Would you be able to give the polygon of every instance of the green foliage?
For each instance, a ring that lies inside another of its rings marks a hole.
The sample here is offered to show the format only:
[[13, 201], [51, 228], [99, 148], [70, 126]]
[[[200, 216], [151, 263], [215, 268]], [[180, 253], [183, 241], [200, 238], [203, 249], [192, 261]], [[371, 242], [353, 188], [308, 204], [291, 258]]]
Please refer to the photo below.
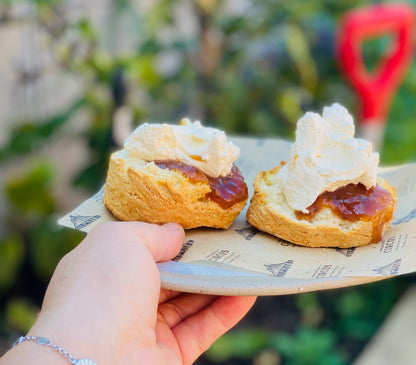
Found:
[[383, 319], [384, 319], [394, 304], [396, 299], [401, 293], [400, 285], [398, 281], [390, 280], [390, 281], [368, 285], [362, 288], [349, 288], [343, 291], [336, 299], [333, 304], [338, 320], [336, 325], [338, 330], [343, 336], [363, 341], [367, 340], [373, 335]]
[[312, 308], [317, 308], [320, 306], [318, 296], [316, 292], [310, 292], [308, 293], [304, 293], [297, 296], [296, 297], [296, 303], [298, 308], [302, 311], [310, 310]]
[[342, 316], [341, 323], [344, 335], [363, 340], [368, 339], [376, 330], [378, 323], [378, 319], [370, 312], [371, 306], [367, 296], [362, 295], [361, 291], [353, 290], [349, 290], [341, 295], [337, 302], [338, 307], [337, 308], [341, 316]]
[[416, 132], [414, 116], [416, 112], [416, 106], [414, 102], [414, 97], [416, 94], [416, 70], [413, 66], [408, 73], [404, 82], [392, 104], [391, 111], [386, 127], [384, 146], [383, 152], [381, 156], [381, 162], [386, 165], [414, 161], [416, 161]]
[[6, 195], [15, 208], [22, 212], [32, 213], [33, 212], [44, 215], [51, 214], [54, 210], [54, 200], [51, 194], [51, 187], [53, 174], [52, 169], [46, 162], [41, 161], [33, 166], [28, 172], [16, 177], [6, 185]]
[[13, 298], [8, 301], [5, 311], [6, 322], [9, 328], [15, 331], [22, 333], [27, 333], [27, 332], [35, 322], [39, 309], [35, 304], [26, 298]]
[[229, 361], [232, 359], [250, 359], [260, 352], [268, 349], [272, 349], [280, 354], [285, 364], [295, 365], [313, 365], [317, 364], [330, 365], [341, 365], [345, 364], [344, 355], [336, 349], [336, 334], [332, 331], [328, 329], [318, 329], [306, 327], [301, 327], [292, 335], [281, 332], [275, 332], [271, 333], [257, 329], [248, 329], [232, 331], [218, 339], [209, 349], [204, 356], [214, 362], [220, 362]]
[[244, 329], [246, 330], [234, 331], [229, 333], [219, 338], [209, 349], [206, 353], [206, 357], [212, 361], [217, 362], [222, 362], [233, 358], [248, 359], [252, 358], [257, 353], [268, 345], [269, 341], [269, 335], [260, 329]]
[[24, 243], [21, 237], [19, 237], [16, 233], [0, 241], [0, 293], [2, 293], [13, 286], [16, 281], [19, 274], [19, 270], [22, 264], [24, 258], [25, 250]]
[[282, 355], [288, 365], [313, 365], [317, 364], [328, 365], [340, 365], [345, 364], [342, 354], [336, 351], [335, 347], [336, 343], [336, 336], [334, 332], [326, 329], [317, 329], [300, 327], [294, 335], [285, 334], [283, 333], [274, 335], [271, 341], [274, 346]]
[[295, 297], [295, 302], [297, 307], [300, 311], [301, 315], [302, 323], [307, 326], [316, 326], [320, 325], [323, 319], [325, 313], [321, 303], [320, 302], [318, 294], [314, 292], [304, 293], [299, 295]]
[[[354, 353], [370, 339], [387, 315], [406, 286], [406, 278], [397, 278], [392, 280], [384, 281], [363, 286], [339, 289], [333, 291], [304, 293], [292, 296], [294, 310], [298, 309], [300, 321], [294, 331], [270, 330], [250, 327], [231, 331], [215, 342], [204, 356], [212, 362], [236, 363], [248, 364], [250, 359], [255, 359], [263, 353], [271, 352], [285, 365], [303, 365], [314, 364], [343, 365], [351, 363], [354, 358]], [[271, 306], [270, 310], [278, 310], [280, 301], [276, 300], [276, 308]], [[270, 313], [261, 313], [267, 317]]]
[[11, 136], [7, 144], [1, 147], [0, 148], [0, 163], [18, 155], [32, 152], [41, 147], [44, 143], [48, 142], [48, 140], [59, 127], [67, 122], [70, 117], [83, 105], [83, 101], [79, 100], [74, 103], [64, 112], [41, 122], [35, 121], [30, 121], [16, 125], [11, 132]]

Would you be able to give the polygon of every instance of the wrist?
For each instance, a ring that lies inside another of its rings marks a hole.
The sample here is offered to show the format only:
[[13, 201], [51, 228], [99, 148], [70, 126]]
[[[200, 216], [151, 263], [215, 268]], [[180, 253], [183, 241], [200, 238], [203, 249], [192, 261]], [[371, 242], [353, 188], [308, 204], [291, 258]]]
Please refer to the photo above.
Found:
[[[101, 337], [99, 333], [94, 333], [94, 327], [84, 322], [81, 323], [70, 316], [66, 317], [65, 316], [55, 315], [57, 313], [48, 313], [46, 316], [41, 312], [37, 320], [32, 328], [28, 333], [26, 337], [34, 337], [35, 339], [19, 343], [15, 348], [28, 344], [40, 348], [37, 351], [52, 353], [60, 358], [59, 364], [71, 364], [71, 360], [77, 360], [85, 358], [93, 360], [96, 364], [103, 365], [110, 364], [109, 360], [109, 354], [100, 342]], [[44, 343], [46, 338], [46, 344]]]
[[58, 353], [50, 349], [44, 348], [35, 343], [27, 342], [23, 342], [9, 350], [2, 358], [0, 361], [1, 364], [3, 360], [5, 364], [12, 365], [24, 365], [28, 364], [33, 365], [52, 364], [57, 365], [69, 365], [68, 360], [63, 357]]
[[64, 358], [66, 358], [69, 363], [76, 365], [98, 365], [90, 359], [86, 358], [77, 359], [73, 356], [70, 353], [60, 346], [54, 343], [45, 337], [35, 336], [21, 336], [15, 343], [13, 347], [22, 344], [20, 343], [31, 342], [37, 344], [37, 345], [47, 347], [59, 354]]

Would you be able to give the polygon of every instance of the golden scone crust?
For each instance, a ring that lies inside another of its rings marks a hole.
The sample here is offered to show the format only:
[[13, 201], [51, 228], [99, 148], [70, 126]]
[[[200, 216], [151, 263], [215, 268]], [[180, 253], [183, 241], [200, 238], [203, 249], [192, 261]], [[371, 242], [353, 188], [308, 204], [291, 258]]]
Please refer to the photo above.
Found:
[[211, 191], [209, 182], [191, 182], [181, 171], [160, 168], [152, 162], [134, 166], [114, 152], [110, 159], [105, 188], [104, 203], [114, 216], [123, 221], [142, 221], [150, 223], [163, 224], [169, 222], [176, 222], [186, 229], [194, 228], [202, 226], [225, 229], [229, 227], [244, 207], [246, 201], [238, 202], [228, 209], [224, 209], [205, 195]]
[[352, 222], [341, 218], [334, 214], [330, 208], [324, 208], [310, 221], [297, 219], [295, 213], [285, 200], [282, 182], [277, 173], [282, 166], [278, 166], [272, 170], [260, 172], [256, 177], [254, 183], [254, 192], [246, 216], [248, 222], [258, 229], [295, 244], [311, 247], [332, 247], [347, 248], [367, 245], [372, 242], [374, 229], [378, 229], [379, 222], [387, 221], [381, 228], [382, 235], [388, 229], [396, 207], [397, 199], [396, 189], [385, 180], [379, 177], [376, 184], [389, 191], [393, 198], [393, 203], [371, 219]]

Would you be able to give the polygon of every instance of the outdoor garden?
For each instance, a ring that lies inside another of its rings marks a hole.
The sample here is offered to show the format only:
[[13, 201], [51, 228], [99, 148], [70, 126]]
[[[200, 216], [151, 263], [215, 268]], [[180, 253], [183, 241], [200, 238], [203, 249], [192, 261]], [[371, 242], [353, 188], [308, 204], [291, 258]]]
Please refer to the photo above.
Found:
[[[336, 34], [341, 20], [350, 9], [373, 4], [368, 0], [345, 0], [341, 2], [328, 0], [223, 0], [96, 0], [87, 2], [76, 0], [1, 0], [0, 5], [0, 59], [22, 44], [27, 52], [11, 66], [13, 76], [0, 72], [0, 77], [11, 80], [3, 90], [1, 108], [11, 109], [9, 114], [2, 112], [0, 147], [0, 350], [5, 351], [19, 335], [25, 333], [35, 320], [48, 282], [59, 259], [82, 240], [85, 234], [57, 225], [57, 219], [99, 190], [105, 179], [110, 153], [120, 146], [125, 130], [145, 122], [177, 122], [185, 116], [237, 135], [293, 139], [297, 120], [307, 111], [321, 112], [324, 107], [338, 101], [358, 116], [359, 99], [340, 70], [335, 51]], [[360, 286], [292, 295], [260, 297], [248, 316], [231, 331], [220, 339], [196, 362], [200, 365], [219, 364], [294, 365], [350, 365], [371, 338], [405, 290], [415, 282], [411, 274]], [[416, 65], [411, 64], [394, 98], [389, 110], [383, 147], [380, 153], [382, 166], [416, 161]], [[363, 52], [368, 70], [374, 69], [393, 36], [387, 34], [365, 42]], [[16, 35], [12, 43], [5, 42], [5, 33]], [[28, 36], [23, 45], [21, 33]], [[416, 0], [407, 2], [416, 7]]]

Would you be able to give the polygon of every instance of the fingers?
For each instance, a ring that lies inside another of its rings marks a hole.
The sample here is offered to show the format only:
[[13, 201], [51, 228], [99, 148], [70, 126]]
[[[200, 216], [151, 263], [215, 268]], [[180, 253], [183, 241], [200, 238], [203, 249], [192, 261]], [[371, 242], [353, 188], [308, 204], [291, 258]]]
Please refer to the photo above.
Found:
[[169, 260], [176, 256], [182, 246], [184, 239], [184, 231], [182, 227], [175, 223], [168, 223], [161, 226], [154, 224], [150, 224], [142, 222], [113, 222], [102, 224], [93, 229], [88, 235], [86, 240], [87, 244], [100, 246], [106, 244], [120, 248], [123, 243], [127, 243], [136, 242], [145, 245], [153, 257], [156, 262]]
[[183, 321], [192, 315], [200, 311], [204, 308], [211, 304], [214, 300], [218, 298], [217, 296], [200, 294], [182, 293], [173, 292], [170, 300], [160, 305], [158, 310], [161, 321], [162, 320], [171, 328], [175, 327], [179, 323]]
[[255, 302], [256, 297], [231, 297], [223, 296], [216, 299], [207, 306], [176, 325], [172, 330], [176, 338], [181, 349], [184, 364], [192, 364], [203, 352], [207, 350], [212, 343], [236, 324], [249, 310]]
[[174, 298], [183, 294], [183, 292], [167, 289], [161, 289], [159, 297], [159, 304], [165, 303], [166, 302]]

